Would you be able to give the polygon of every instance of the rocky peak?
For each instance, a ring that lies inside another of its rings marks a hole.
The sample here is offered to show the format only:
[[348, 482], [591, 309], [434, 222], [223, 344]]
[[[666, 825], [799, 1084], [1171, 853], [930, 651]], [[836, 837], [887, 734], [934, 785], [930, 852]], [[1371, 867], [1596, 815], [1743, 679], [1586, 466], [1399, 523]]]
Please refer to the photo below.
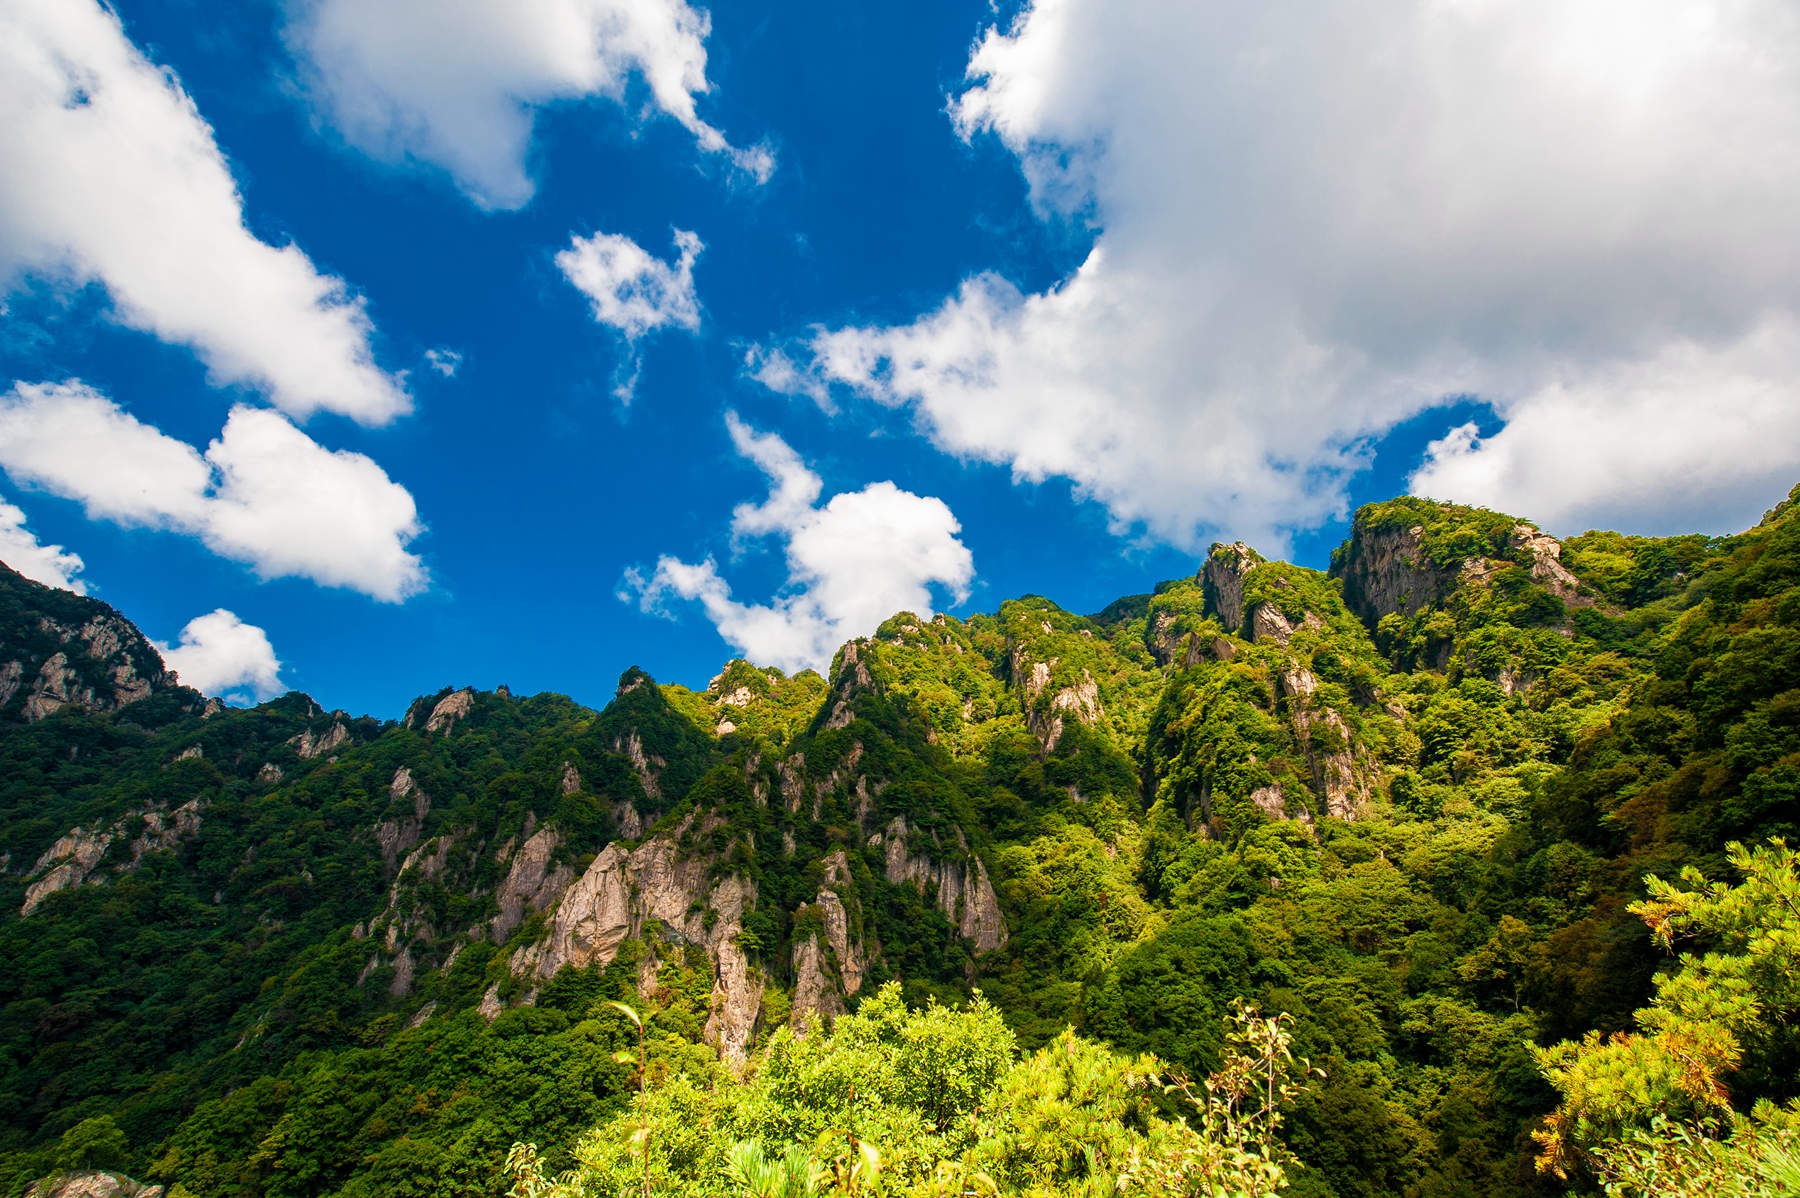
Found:
[[837, 729], [848, 725], [854, 717], [851, 703], [857, 695], [874, 692], [876, 688], [873, 677], [863, 659], [865, 644], [854, 640], [846, 643], [840, 651], [832, 676], [831, 683], [834, 698], [832, 708], [825, 724], [826, 729]]
[[1359, 516], [1340, 560], [1333, 562], [1332, 574], [1342, 579], [1345, 604], [1372, 629], [1385, 615], [1396, 613], [1409, 616], [1439, 599], [1453, 575], [1433, 565], [1424, 549], [1422, 525], [1369, 526]]
[[1244, 626], [1244, 578], [1253, 568], [1265, 560], [1254, 549], [1240, 541], [1229, 544], [1216, 543], [1212, 545], [1200, 574], [1207, 609], [1215, 615], [1227, 632], [1239, 632]]
[[66, 707], [97, 713], [111, 712], [179, 685], [149, 641], [127, 620], [104, 602], [34, 583], [0, 563], [0, 711], [34, 723]]
[[469, 688], [463, 688], [446, 696], [434, 706], [425, 723], [425, 731], [430, 732], [449, 732], [457, 721], [467, 717], [473, 706], [474, 692]]

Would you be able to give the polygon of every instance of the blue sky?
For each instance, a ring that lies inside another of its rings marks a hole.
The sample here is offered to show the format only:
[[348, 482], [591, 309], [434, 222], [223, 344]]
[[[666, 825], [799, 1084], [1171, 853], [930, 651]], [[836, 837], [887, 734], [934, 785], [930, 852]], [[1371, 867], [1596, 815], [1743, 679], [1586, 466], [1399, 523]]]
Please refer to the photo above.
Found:
[[698, 687], [736, 652], [797, 669], [904, 603], [963, 614], [1034, 592], [1081, 612], [1191, 570], [1209, 540], [1235, 537], [1322, 566], [1355, 503], [1411, 490], [1516, 510], [1562, 533], [1602, 524], [1646, 532], [1743, 527], [1800, 477], [1800, 254], [1790, 216], [1800, 174], [1799, 56], [1757, 52], [1794, 32], [1777, 5], [1401, 4], [1375, 19], [1344, 4], [1026, 4], [689, 6], [678, 0], [579, 0], [201, 5], [191, 0], [19, 0], [0, 13], [0, 111], [14, 110], [1, 137], [0, 559], [107, 599], [163, 643], [186, 678], [238, 696], [302, 688], [327, 705], [393, 717], [417, 694], [455, 683], [557, 691], [600, 705], [627, 664]]

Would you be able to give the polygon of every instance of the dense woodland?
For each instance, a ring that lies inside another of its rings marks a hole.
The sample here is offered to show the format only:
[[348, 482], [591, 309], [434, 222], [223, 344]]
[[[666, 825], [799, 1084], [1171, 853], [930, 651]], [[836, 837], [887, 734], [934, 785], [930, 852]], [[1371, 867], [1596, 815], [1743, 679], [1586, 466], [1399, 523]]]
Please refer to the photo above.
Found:
[[705, 691], [657, 685], [633, 668], [599, 713], [559, 696], [444, 690], [390, 722], [323, 711], [299, 693], [244, 710], [219, 707], [162, 674], [152, 650], [102, 604], [0, 574], [0, 1192], [63, 1170], [115, 1169], [189, 1195], [1040, 1194], [1289, 1194], [1308, 1197], [1795, 1193], [1800, 1184], [1800, 883], [1790, 845], [1800, 838], [1800, 506], [1793, 497], [1740, 536], [1647, 538], [1594, 531], [1559, 545], [1508, 515], [1405, 498], [1364, 508], [1325, 574], [1218, 545], [1198, 572], [1084, 617], [1032, 596], [965, 620], [902, 613], [841, 652], [827, 678], [730, 663]]

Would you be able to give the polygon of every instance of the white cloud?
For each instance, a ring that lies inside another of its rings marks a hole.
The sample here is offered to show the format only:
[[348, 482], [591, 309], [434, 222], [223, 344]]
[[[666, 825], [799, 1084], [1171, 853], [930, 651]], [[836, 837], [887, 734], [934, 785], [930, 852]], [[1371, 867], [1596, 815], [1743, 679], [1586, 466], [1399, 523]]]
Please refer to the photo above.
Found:
[[290, 0], [290, 41], [308, 69], [315, 102], [350, 144], [381, 160], [426, 162], [446, 170], [472, 199], [487, 209], [516, 209], [528, 202], [536, 189], [525, 162], [537, 108], [596, 95], [623, 102], [629, 78], [641, 77], [654, 106], [683, 125], [707, 152], [722, 154], [759, 181], [767, 180], [775, 163], [766, 148], [737, 149], [697, 115], [696, 98], [707, 91], [705, 40], [710, 30], [708, 16], [679, 0], [466, 0], [450, 5], [435, 0]]
[[377, 425], [407, 411], [411, 402], [398, 380], [375, 365], [370, 344], [373, 329], [362, 302], [340, 279], [321, 273], [298, 247], [268, 245], [246, 229], [241, 197], [212, 131], [173, 76], [148, 61], [127, 38], [115, 13], [92, 0], [9, 0], [0, 11], [0, 203], [0, 287], [29, 271], [78, 283], [103, 283], [119, 322], [197, 351], [217, 383], [254, 386], [296, 418], [324, 409]]
[[885, 481], [834, 496], [821, 507], [822, 481], [778, 435], [755, 433], [732, 414], [726, 420], [737, 451], [757, 464], [770, 480], [770, 494], [765, 503], [740, 505], [733, 513], [734, 540], [771, 536], [785, 540], [788, 581], [785, 593], [762, 605], [737, 602], [712, 558], [694, 564], [664, 555], [648, 578], [636, 571], [627, 572], [625, 598], [635, 595], [645, 611], [660, 610], [669, 596], [699, 602], [724, 639], [752, 660], [787, 670], [828, 667], [835, 648], [852, 637], [871, 634], [881, 622], [902, 609], [924, 614], [933, 610], [932, 586], [945, 588], [956, 602], [966, 598], [975, 571], [970, 553], [958, 538], [960, 523], [940, 499], [913, 494]]
[[698, 236], [690, 231], [676, 230], [673, 235], [678, 257], [670, 264], [657, 259], [628, 237], [615, 234], [596, 234], [588, 238], [572, 237], [570, 248], [559, 252], [554, 260], [569, 282], [590, 299], [594, 320], [619, 330], [631, 342], [655, 330], [674, 326], [692, 332], [699, 329], [700, 313], [692, 276], [693, 264], [705, 247]]
[[106, 397], [76, 381], [60, 384], [18, 384], [0, 399], [0, 464], [17, 482], [82, 502], [91, 518], [196, 535], [215, 553], [250, 565], [263, 578], [298, 576], [395, 603], [424, 588], [428, 580], [423, 562], [406, 548], [422, 531], [411, 495], [364, 455], [324, 449], [277, 413], [243, 406], [233, 408], [222, 433], [202, 452], [135, 419]]
[[[1068, 478], [1127, 527], [1188, 547], [1226, 530], [1274, 544], [1342, 509], [1347, 478], [1367, 463], [1369, 439], [1448, 396], [1481, 394], [1520, 429], [1442, 458], [1420, 485], [1578, 524], [1602, 514], [1633, 526], [1753, 519], [1800, 469], [1791, 413], [1800, 407], [1800, 344], [1788, 335], [1800, 298], [1800, 11], [1784, 0], [1690, 3], [1673, 0], [1406, 0], [1377, 6], [1322, 0], [1243, 5], [1115, 0], [1037, 0], [1009, 30], [990, 30], [975, 49], [951, 118], [966, 136], [993, 135], [1018, 158], [1045, 219], [1092, 223], [1096, 247], [1077, 272], [1035, 295], [984, 273], [911, 324], [833, 329], [750, 360], [749, 373], [788, 393], [814, 393], [828, 384], [911, 413], [942, 450], [1011, 467], [1020, 479]], [[1756, 397], [1695, 439], [1670, 435], [1725, 394]], [[1528, 446], [1553, 445], [1587, 477], [1525, 467]], [[1684, 499], [1644, 506], [1675, 473]]]
[[221, 608], [190, 621], [182, 631], [179, 644], [173, 647], [160, 642], [152, 642], [161, 654], [167, 667], [177, 673], [182, 683], [203, 693], [237, 698], [227, 693], [243, 687], [259, 701], [279, 695], [287, 689], [278, 676], [282, 666], [264, 629], [246, 623], [230, 611]]
[[44, 545], [25, 525], [25, 516], [22, 509], [0, 500], [0, 561], [25, 577], [48, 586], [86, 594], [85, 582], [75, 576], [83, 569], [83, 561], [78, 555], [64, 550], [61, 545]]
[[1519, 496], [1530, 496], [1528, 515], [1564, 533], [1626, 525], [1660, 531], [1742, 529], [1787, 492], [1796, 480], [1795, 446], [1800, 443], [1800, 407], [1792, 380], [1800, 357], [1800, 320], [1777, 318], [1723, 349], [1691, 343], [1674, 344], [1655, 357], [1538, 390], [1509, 405], [1507, 423], [1496, 435], [1482, 440], [1473, 425], [1462, 426], [1429, 447], [1426, 462], [1410, 481], [1413, 492], [1510, 510]]
[[463, 359], [461, 352], [446, 348], [432, 348], [425, 352], [426, 365], [444, 378], [454, 378], [460, 369]]

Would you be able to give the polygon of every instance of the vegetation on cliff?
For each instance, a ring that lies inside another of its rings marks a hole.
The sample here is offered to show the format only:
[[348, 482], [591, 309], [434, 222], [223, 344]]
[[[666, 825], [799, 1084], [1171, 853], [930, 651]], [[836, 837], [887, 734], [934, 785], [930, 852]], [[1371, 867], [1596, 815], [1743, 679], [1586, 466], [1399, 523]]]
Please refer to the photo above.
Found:
[[[1185, 1161], [1219, 1146], [1205, 1082], [1242, 1064], [1228, 1033], [1243, 1003], [1282, 1017], [1283, 1050], [1316, 1069], [1263, 1153], [1295, 1196], [1647, 1193], [1649, 1170], [1782, 1169], [1797, 1077], [1789, 1026], [1794, 861], [1774, 838], [1800, 844], [1800, 519], [1790, 502], [1734, 538], [1548, 537], [1510, 516], [1407, 499], [1363, 509], [1328, 575], [1221, 545], [1196, 573], [1083, 618], [1033, 596], [965, 620], [901, 613], [841, 653], [826, 677], [731, 662], [706, 690], [659, 686], [634, 669], [599, 713], [557, 697], [446, 689], [391, 723], [324, 711], [299, 694], [243, 711], [204, 706], [120, 635], [83, 639], [102, 606], [1, 575], [0, 762], [0, 1187], [10, 1194], [103, 1143], [105, 1163], [201, 1195], [495, 1194], [510, 1185], [609, 1194], [645, 1170], [694, 1171], [700, 1193], [756, 1193], [751, 1176], [851, 1177], [868, 1144], [887, 1192], [1070, 1192], [1079, 1185], [1190, 1186]], [[1054, 1155], [1079, 1135], [1110, 1147], [1092, 1161]], [[829, 1086], [863, 1069], [874, 1079], [852, 1102]], [[1060, 1093], [1067, 1125], [1031, 1122]], [[820, 1141], [854, 1114], [841, 1151]]]

